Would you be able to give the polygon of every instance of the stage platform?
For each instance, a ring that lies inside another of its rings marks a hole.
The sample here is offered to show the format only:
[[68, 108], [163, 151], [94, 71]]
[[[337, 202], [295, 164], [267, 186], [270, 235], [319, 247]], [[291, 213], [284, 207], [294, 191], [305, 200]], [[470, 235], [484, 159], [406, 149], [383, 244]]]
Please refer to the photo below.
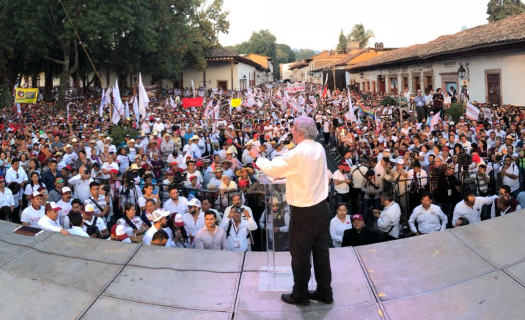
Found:
[[[264, 271], [267, 264], [266, 253], [257, 252], [237, 253], [162, 248], [46, 233], [31, 237], [13, 234], [16, 225], [0, 221], [0, 278], [2, 319], [241, 319], [524, 319], [525, 312], [525, 210], [506, 216], [457, 229], [385, 243], [355, 248], [330, 249], [335, 303], [331, 305], [313, 302], [308, 308], [284, 304], [280, 300], [281, 291], [268, 291]], [[291, 291], [290, 257], [288, 252], [276, 253], [278, 288]]]

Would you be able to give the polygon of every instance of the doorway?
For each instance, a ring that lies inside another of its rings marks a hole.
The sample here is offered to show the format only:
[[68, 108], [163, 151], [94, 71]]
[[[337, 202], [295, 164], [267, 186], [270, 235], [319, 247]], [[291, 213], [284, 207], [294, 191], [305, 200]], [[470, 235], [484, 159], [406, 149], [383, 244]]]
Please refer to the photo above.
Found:
[[489, 73], [486, 75], [487, 87], [487, 102], [492, 105], [496, 105], [500, 106], [501, 104], [501, 80], [500, 73]]
[[227, 90], [227, 86], [228, 82], [227, 80], [221, 80], [217, 81], [217, 87], [220, 91], [221, 89], [223, 90]]

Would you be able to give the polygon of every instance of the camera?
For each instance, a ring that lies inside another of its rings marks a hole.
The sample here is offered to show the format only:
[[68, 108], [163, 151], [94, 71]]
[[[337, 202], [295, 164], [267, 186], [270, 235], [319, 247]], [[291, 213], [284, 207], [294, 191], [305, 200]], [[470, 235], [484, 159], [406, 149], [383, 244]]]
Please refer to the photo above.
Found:
[[458, 154], [458, 165], [463, 167], [467, 167], [471, 165], [469, 164], [472, 164], [472, 156], [471, 154], [467, 154], [463, 151]]
[[245, 210], [241, 207], [237, 205], [232, 208], [233, 209], [235, 213], [240, 214], [242, 214], [244, 211]]

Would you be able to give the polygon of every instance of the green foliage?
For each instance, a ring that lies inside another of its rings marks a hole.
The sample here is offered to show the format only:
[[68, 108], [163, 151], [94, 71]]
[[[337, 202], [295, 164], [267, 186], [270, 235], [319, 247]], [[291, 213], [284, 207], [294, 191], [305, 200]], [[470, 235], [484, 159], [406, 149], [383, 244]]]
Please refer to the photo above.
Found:
[[352, 41], [359, 41], [359, 46], [361, 49], [367, 47], [368, 44], [371, 38], [374, 38], [374, 34], [372, 30], [365, 30], [364, 24], [360, 23], [361, 24], [356, 24], [354, 25], [352, 30], [347, 38]]
[[462, 103], [452, 103], [449, 108], [444, 110], [446, 116], [450, 116], [453, 120], [453, 121], [457, 123], [458, 122], [460, 117], [465, 115], [466, 110], [466, 106]]
[[339, 53], [345, 53], [347, 49], [347, 39], [343, 32], [343, 30], [341, 30], [341, 32], [339, 36], [338, 44], [336, 48], [336, 52]]
[[12, 107], [13, 103], [13, 101], [12, 97], [10, 93], [10, 89], [4, 84], [2, 85], [0, 85], [0, 109], [3, 109], [7, 107]]
[[370, 96], [370, 94], [364, 93], [361, 94], [361, 99], [363, 100], [367, 100]]
[[386, 97], [379, 103], [383, 106], [390, 105], [392, 106], [397, 104], [397, 100], [395, 98], [388, 96]]
[[296, 61], [301, 61], [317, 54], [318, 52], [315, 51], [310, 49], [298, 49], [300, 50], [295, 50], [296, 57]]
[[486, 19], [490, 22], [493, 22], [501, 20], [514, 15], [520, 14], [525, 12], [525, 5], [522, 1], [518, 0], [489, 0], [487, 7], [487, 14], [490, 16]]
[[110, 136], [112, 139], [112, 144], [113, 144], [117, 146], [122, 142], [123, 142], [126, 135], [129, 135], [131, 139], [132, 137], [133, 139], [139, 134], [139, 130], [131, 129], [125, 126], [117, 126], [111, 131]]
[[[206, 57], [211, 50], [219, 45], [218, 38], [219, 33], [227, 33], [229, 26], [227, 19], [228, 13], [222, 10], [222, 0], [184, 0], [180, 1], [158, 0], [139, 0], [117, 1], [91, 0], [16, 0], [0, 0], [0, 30], [6, 30], [10, 32], [0, 32], [0, 80], [9, 79], [12, 86], [19, 75], [33, 75], [45, 70], [61, 78], [59, 101], [61, 107], [70, 77], [78, 78], [80, 72], [84, 73], [83, 77], [93, 69], [80, 44], [84, 45], [96, 68], [101, 72], [109, 69], [118, 73], [120, 79], [127, 80], [131, 73], [148, 72], [152, 74], [154, 81], [158, 79], [176, 80], [185, 66], [189, 64], [202, 69], [206, 66]], [[75, 33], [75, 28], [81, 40], [80, 42]]]

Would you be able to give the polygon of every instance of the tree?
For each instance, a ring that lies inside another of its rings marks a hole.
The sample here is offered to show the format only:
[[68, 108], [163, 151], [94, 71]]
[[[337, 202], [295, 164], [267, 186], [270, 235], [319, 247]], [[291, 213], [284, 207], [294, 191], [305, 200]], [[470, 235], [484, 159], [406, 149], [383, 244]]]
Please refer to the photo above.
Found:
[[318, 52], [315, 51], [310, 49], [297, 49], [299, 50], [295, 50], [296, 56], [296, 61], [301, 61], [317, 54]]
[[339, 53], [345, 53], [347, 50], [347, 39], [344, 34], [342, 29], [339, 37], [339, 41], [338, 44], [336, 48], [336, 52]]
[[514, 15], [520, 14], [525, 12], [525, 4], [518, 0], [489, 0], [487, 7], [487, 14], [490, 16], [486, 19], [490, 22], [493, 22], [501, 20]]
[[46, 100], [48, 96], [48, 84], [52, 85], [53, 75], [60, 75], [59, 108], [64, 106], [65, 92], [69, 85], [71, 77], [75, 81], [82, 81], [86, 86], [95, 81], [92, 62], [97, 70], [106, 71], [113, 70], [117, 72], [121, 88], [125, 87], [130, 74], [139, 72], [151, 73], [154, 80], [159, 79], [177, 80], [185, 66], [190, 64], [202, 69], [206, 66], [206, 57], [212, 49], [219, 45], [218, 33], [227, 33], [229, 26], [227, 19], [228, 12], [222, 11], [222, 0], [186, 0], [182, 1], [162, 0], [131, 0], [125, 1], [83, 0], [0, 0], [0, 30], [10, 30], [0, 34], [0, 82], [8, 82], [11, 89], [19, 76], [32, 75], [34, 80], [40, 71], [45, 70], [46, 76]]
[[277, 51], [277, 55], [279, 58], [279, 52], [281, 52], [281, 57], [285, 58], [286, 62], [283, 63], [285, 63], [292, 62], [296, 60], [296, 55], [289, 45], [283, 44], [276, 44]]
[[372, 30], [365, 30], [365, 29], [362, 23], [358, 24], [354, 24], [353, 28], [348, 37], [349, 40], [354, 41], [358, 41], [359, 43], [359, 48], [365, 48], [368, 44], [371, 38], [374, 38], [374, 34]]

